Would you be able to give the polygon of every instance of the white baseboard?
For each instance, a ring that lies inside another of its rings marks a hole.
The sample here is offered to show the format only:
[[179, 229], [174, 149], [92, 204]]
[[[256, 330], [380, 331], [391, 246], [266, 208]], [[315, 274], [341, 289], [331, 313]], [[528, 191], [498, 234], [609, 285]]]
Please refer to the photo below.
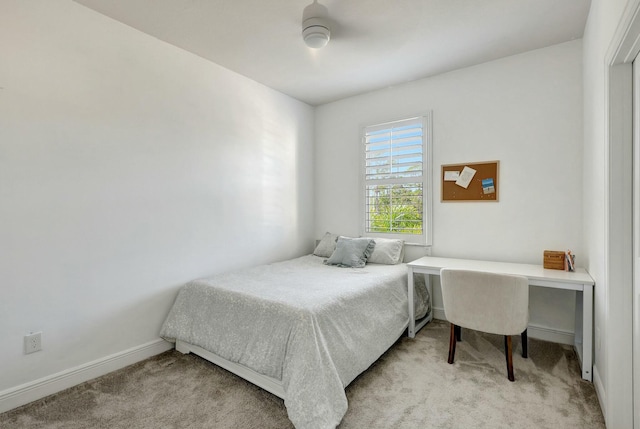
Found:
[[447, 320], [445, 316], [444, 309], [442, 308], [433, 307], [433, 318], [446, 321]]
[[593, 382], [603, 416], [606, 424], [607, 420], [606, 399], [606, 394], [601, 378], [599, 374], [598, 367], [594, 364], [592, 373], [593, 375]]
[[2, 413], [87, 381], [138, 362], [164, 352], [173, 348], [174, 344], [160, 339], [150, 342], [67, 370], [0, 392], [0, 413]]
[[[529, 337], [551, 342], [570, 345], [574, 345], [574, 332], [558, 330], [540, 326], [534, 324], [530, 324], [527, 329], [528, 335]], [[435, 319], [446, 320], [444, 309], [434, 307], [433, 311]]]
[[529, 337], [551, 342], [569, 345], [573, 346], [575, 337], [574, 332], [561, 330], [553, 329], [532, 324], [529, 324], [527, 331]]

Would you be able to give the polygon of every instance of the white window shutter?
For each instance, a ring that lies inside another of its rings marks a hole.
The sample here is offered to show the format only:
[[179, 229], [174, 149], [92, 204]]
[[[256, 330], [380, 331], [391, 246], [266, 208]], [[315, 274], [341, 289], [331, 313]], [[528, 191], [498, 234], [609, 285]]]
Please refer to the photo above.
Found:
[[364, 233], [368, 235], [399, 237], [411, 242], [426, 244], [426, 228], [428, 224], [426, 218], [425, 191], [430, 188], [425, 186], [427, 168], [426, 149], [427, 121], [425, 117], [415, 117], [398, 121], [363, 127], [364, 151], [364, 190], [365, 194], [364, 215]]

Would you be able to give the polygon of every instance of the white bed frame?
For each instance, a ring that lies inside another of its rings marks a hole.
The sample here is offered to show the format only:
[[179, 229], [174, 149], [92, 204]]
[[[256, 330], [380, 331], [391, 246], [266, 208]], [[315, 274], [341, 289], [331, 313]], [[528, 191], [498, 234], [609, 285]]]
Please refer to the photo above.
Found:
[[285, 400], [285, 393], [283, 385], [281, 381], [271, 377], [266, 376], [237, 363], [232, 362], [202, 348], [179, 340], [177, 340], [175, 346], [176, 350], [184, 354], [193, 353], [229, 371], [238, 376], [279, 397]]

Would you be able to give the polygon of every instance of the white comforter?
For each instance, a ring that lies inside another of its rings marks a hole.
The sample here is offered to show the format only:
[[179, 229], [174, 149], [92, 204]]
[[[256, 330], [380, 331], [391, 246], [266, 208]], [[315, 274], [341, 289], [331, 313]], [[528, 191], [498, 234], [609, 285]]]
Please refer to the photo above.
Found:
[[344, 389], [352, 380], [380, 357], [399, 337], [407, 326], [407, 270], [404, 264], [392, 266], [370, 264], [360, 269], [342, 268], [323, 265], [323, 258], [310, 255], [300, 258], [220, 275], [191, 282], [182, 288], [161, 330], [161, 337], [170, 340], [181, 340], [204, 348], [230, 361], [239, 363], [260, 373], [282, 381], [285, 393], [285, 404], [290, 419], [298, 429], [317, 428], [336, 428], [347, 410], [347, 401]]

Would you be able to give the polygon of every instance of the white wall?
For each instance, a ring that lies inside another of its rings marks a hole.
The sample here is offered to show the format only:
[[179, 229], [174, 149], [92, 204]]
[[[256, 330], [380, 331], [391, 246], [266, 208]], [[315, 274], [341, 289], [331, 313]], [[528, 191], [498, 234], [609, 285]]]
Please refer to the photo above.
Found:
[[[546, 48], [320, 106], [316, 112], [316, 237], [327, 231], [350, 235], [359, 235], [359, 128], [363, 125], [433, 110], [433, 130], [434, 230], [432, 255], [541, 264], [544, 249], [564, 250], [569, 248], [577, 254], [578, 265], [584, 264], [582, 215], [582, 46], [579, 40]], [[500, 160], [499, 203], [441, 203], [439, 175], [442, 164], [482, 161]], [[550, 291], [537, 287], [531, 293], [531, 324], [561, 332], [574, 332], [574, 292]], [[442, 307], [437, 288], [434, 292], [435, 307]]]
[[[607, 113], [606, 103], [607, 85], [605, 75], [607, 54], [617, 28], [621, 21], [625, 7], [630, 2], [626, 0], [593, 0], [584, 36], [584, 202], [583, 209], [584, 221], [585, 255], [588, 269], [596, 282], [594, 301], [595, 335], [594, 381], [609, 428], [632, 428], [632, 412], [629, 392], [632, 375], [628, 373], [627, 356], [616, 344], [613, 338], [619, 338], [621, 333], [630, 338], [631, 323], [625, 326], [619, 322], [622, 309], [616, 303], [629, 301], [633, 298], [625, 293], [625, 286], [618, 284], [609, 284], [607, 268], [607, 231], [617, 226], [608, 224], [607, 206], [609, 199], [608, 144]], [[621, 359], [625, 359], [625, 364], [621, 365]]]
[[[59, 373], [157, 339], [160, 327], [180, 284], [194, 278], [239, 267], [288, 258], [311, 251], [313, 244], [313, 108], [232, 72], [116, 22], [68, 0], [40, 1], [3, 0], [0, 16], [0, 363], [0, 392]], [[23, 355], [23, 336], [30, 331], [43, 331], [43, 352]]]

